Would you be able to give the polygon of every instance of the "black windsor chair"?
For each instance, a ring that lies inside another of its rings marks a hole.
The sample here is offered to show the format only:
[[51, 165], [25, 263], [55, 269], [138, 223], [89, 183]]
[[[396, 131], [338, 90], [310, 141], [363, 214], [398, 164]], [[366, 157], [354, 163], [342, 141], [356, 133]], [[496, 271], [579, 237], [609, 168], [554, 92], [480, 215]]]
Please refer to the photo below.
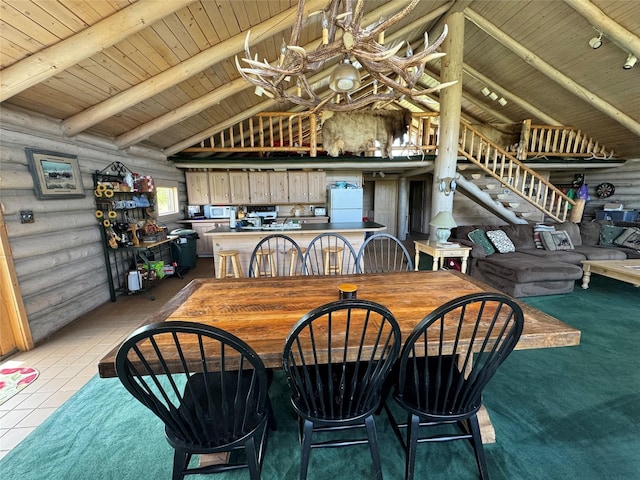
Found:
[[[511, 298], [502, 294], [484, 292], [463, 296], [446, 303], [428, 315], [417, 325], [404, 344], [398, 363], [394, 399], [408, 414], [407, 424], [398, 424], [387, 402], [385, 408], [394, 430], [406, 451], [405, 479], [414, 479], [417, 443], [467, 439], [473, 447], [481, 479], [488, 479], [488, 474], [477, 416], [478, 411], [482, 405], [482, 390], [514, 348], [522, 332], [524, 319], [520, 306]], [[457, 424], [462, 433], [448, 435], [442, 434], [420, 437], [420, 428], [444, 424]], [[471, 340], [461, 339], [463, 324], [472, 330]], [[402, 436], [400, 428], [406, 428], [406, 443]], [[426, 347], [430, 341], [436, 343]], [[428, 348], [429, 356], [425, 356]]]
[[[299, 419], [300, 425], [301, 457], [300, 479], [304, 480], [307, 476], [311, 448], [336, 447], [368, 443], [373, 460], [374, 472], [373, 478], [382, 479], [382, 471], [374, 418], [374, 413], [379, 409], [382, 400], [381, 391], [383, 384], [397, 357], [400, 349], [400, 329], [391, 312], [382, 305], [367, 300], [344, 300], [330, 303], [312, 310], [294, 326], [286, 341], [283, 354], [283, 366], [291, 391], [291, 403]], [[348, 430], [366, 427], [367, 438], [331, 440], [313, 442], [313, 433], [324, 432], [318, 435], [328, 436], [330, 431]]]
[[324, 233], [317, 236], [311, 240], [304, 255], [303, 268], [303, 273], [307, 275], [338, 275], [359, 273], [356, 251], [347, 239], [341, 235], [336, 233]]
[[399, 239], [392, 235], [387, 233], [378, 233], [366, 238], [358, 253], [357, 262], [361, 273], [379, 273], [409, 271], [413, 271], [413, 262], [406, 248]]
[[[268, 377], [263, 363], [254, 351], [240, 339], [222, 330], [195, 322], [173, 321], [147, 325], [140, 328], [127, 338], [118, 350], [116, 358], [116, 372], [123, 385], [131, 394], [164, 422], [166, 439], [174, 449], [173, 480], [182, 479], [186, 474], [219, 472], [248, 467], [251, 480], [259, 480], [266, 441], [268, 419], [272, 415], [268, 395]], [[226, 464], [188, 468], [192, 455], [220, 453], [231, 452]]]
[[291, 237], [281, 234], [272, 234], [262, 239], [256, 246], [251, 254], [249, 268], [249, 277], [270, 276], [291, 276], [300, 275], [302, 272], [303, 253], [297, 243]]

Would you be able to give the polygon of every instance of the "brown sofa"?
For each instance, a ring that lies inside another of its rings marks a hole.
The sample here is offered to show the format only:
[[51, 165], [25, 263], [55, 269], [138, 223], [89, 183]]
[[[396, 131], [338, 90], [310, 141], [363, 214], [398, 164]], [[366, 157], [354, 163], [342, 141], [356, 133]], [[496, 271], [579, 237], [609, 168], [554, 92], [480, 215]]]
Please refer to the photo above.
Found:
[[[452, 240], [472, 247], [467, 273], [485, 282], [514, 297], [521, 297], [567, 293], [572, 292], [576, 281], [582, 278], [582, 260], [611, 260], [631, 258], [640, 258], [640, 252], [632, 249], [613, 245], [608, 242], [602, 242], [603, 225], [612, 225], [611, 222], [596, 221], [577, 224], [569, 222], [554, 225], [556, 231], [566, 231], [573, 244], [573, 249], [552, 251], [537, 247], [534, 238], [534, 226], [529, 224], [520, 224], [496, 226], [479, 225], [461, 226], [454, 230]], [[486, 254], [485, 250], [481, 245], [470, 240], [468, 234], [475, 229], [488, 230], [503, 230], [515, 246], [515, 252]], [[612, 228], [608, 226], [605, 229], [608, 234]]]

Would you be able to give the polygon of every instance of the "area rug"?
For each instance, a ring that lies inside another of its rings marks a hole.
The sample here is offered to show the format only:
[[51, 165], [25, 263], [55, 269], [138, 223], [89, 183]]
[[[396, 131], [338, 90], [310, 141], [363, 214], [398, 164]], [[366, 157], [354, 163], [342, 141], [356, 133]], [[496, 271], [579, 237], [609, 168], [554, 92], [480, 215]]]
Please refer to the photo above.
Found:
[[39, 374], [37, 370], [33, 368], [2, 368], [0, 371], [0, 406], [20, 391], [36, 380]]

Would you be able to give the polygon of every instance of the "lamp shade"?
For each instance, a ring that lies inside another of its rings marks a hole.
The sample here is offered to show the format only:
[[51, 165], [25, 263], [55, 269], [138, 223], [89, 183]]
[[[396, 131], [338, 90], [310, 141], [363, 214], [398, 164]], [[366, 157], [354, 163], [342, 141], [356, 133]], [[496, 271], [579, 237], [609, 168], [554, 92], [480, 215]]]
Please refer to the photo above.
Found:
[[430, 225], [431, 225], [437, 228], [442, 228], [446, 229], [455, 228], [457, 225], [453, 217], [451, 212], [445, 211], [441, 211], [430, 221]]
[[331, 73], [329, 86], [334, 92], [342, 93], [351, 92], [359, 88], [361, 82], [359, 70], [345, 60], [345, 63], [338, 64]]

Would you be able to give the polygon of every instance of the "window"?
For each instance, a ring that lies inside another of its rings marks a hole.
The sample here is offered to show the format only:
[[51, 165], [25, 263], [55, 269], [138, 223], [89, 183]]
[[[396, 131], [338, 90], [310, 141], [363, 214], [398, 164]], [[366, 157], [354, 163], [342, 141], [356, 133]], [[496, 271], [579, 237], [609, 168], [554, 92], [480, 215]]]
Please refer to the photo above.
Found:
[[158, 186], [156, 192], [156, 196], [158, 216], [165, 216], [179, 213], [178, 196], [178, 191], [177, 187], [162, 187]]

